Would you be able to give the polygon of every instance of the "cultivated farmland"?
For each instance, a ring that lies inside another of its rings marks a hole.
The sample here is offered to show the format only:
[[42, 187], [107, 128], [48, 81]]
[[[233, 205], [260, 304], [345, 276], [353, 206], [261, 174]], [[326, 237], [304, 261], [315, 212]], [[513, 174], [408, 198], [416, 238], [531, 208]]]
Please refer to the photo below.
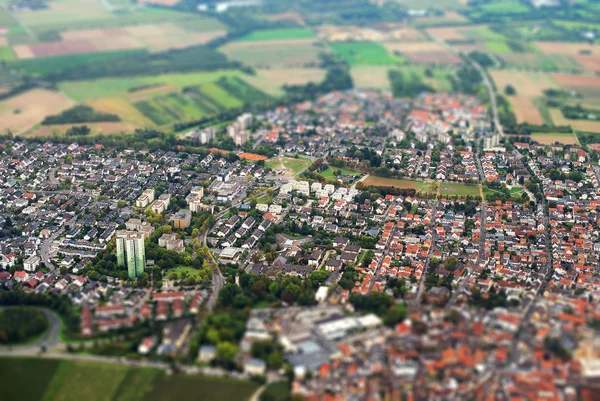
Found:
[[462, 63], [462, 59], [458, 56], [438, 43], [433, 42], [399, 43], [392, 42], [384, 44], [390, 52], [401, 54], [414, 64], [447, 64], [454, 65]]
[[334, 51], [351, 65], [394, 65], [404, 62], [403, 59], [387, 52], [385, 47], [378, 44], [370, 42], [339, 42], [331, 45]]
[[18, 134], [25, 132], [36, 124], [41, 122], [46, 116], [57, 114], [73, 106], [74, 102], [61, 93], [43, 89], [34, 89], [0, 102], [0, 132], [4, 133], [8, 131]]
[[546, 145], [551, 145], [557, 142], [566, 145], [573, 145], [578, 143], [576, 136], [571, 133], [533, 133], [531, 136], [532, 139], [541, 144]]
[[221, 51], [233, 60], [242, 62], [257, 68], [278, 67], [302, 67], [309, 63], [316, 63], [318, 60], [318, 55], [321, 49], [315, 46], [315, 41], [311, 39], [294, 39], [292, 40], [275, 40], [266, 42], [262, 41], [246, 41], [230, 43], [220, 48]]
[[325, 70], [317, 68], [274, 68], [272, 69], [256, 69], [256, 75], [245, 77], [245, 80], [256, 87], [271, 95], [277, 96], [283, 94], [282, 86], [287, 85], [303, 85], [310, 82], [319, 83], [325, 78]]
[[[35, 401], [43, 400], [60, 401], [82, 400], [97, 401], [111, 400], [120, 401], [164, 401], [174, 399], [185, 401], [197, 399], [198, 394], [202, 394], [202, 399], [208, 401], [247, 400], [259, 385], [248, 381], [240, 381], [232, 379], [181, 375], [167, 375], [162, 371], [150, 368], [134, 368], [121, 365], [78, 361], [64, 361], [45, 359], [5, 358], [0, 360], [0, 367], [3, 373], [0, 377], [0, 383], [3, 389], [3, 396], [10, 400]], [[35, 375], [35, 380], [27, 379], [31, 375]]]
[[[105, 122], [101, 123], [93, 123], [75, 124], [76, 125], [85, 125], [91, 129], [92, 134], [125, 134], [133, 132], [138, 126], [132, 123], [110, 122]], [[59, 125], [45, 125], [34, 129], [25, 135], [27, 137], [48, 137], [56, 135], [64, 135], [74, 124], [61, 124]]]

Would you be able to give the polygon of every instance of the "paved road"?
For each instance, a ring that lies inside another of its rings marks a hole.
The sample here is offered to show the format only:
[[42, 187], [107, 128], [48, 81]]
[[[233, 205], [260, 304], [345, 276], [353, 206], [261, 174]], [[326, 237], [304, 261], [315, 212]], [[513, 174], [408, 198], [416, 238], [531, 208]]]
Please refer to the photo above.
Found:
[[487, 89], [489, 96], [492, 109], [493, 120], [496, 132], [502, 136], [504, 135], [503, 129], [501, 125], [499, 120], [495, 93], [494, 88], [491, 82], [487, 73], [481, 65], [467, 55], [465, 57], [479, 72], [483, 79], [483, 82]]
[[499, 120], [494, 87], [493, 86], [485, 69], [478, 63], [467, 54], [460, 51], [451, 45], [444, 41], [438, 39], [432, 36], [432, 40], [445, 47], [454, 53], [459, 55], [465, 58], [473, 67], [477, 69], [481, 76], [482, 76], [483, 82], [487, 89], [492, 109], [493, 120], [496, 132], [503, 136], [504, 132]]

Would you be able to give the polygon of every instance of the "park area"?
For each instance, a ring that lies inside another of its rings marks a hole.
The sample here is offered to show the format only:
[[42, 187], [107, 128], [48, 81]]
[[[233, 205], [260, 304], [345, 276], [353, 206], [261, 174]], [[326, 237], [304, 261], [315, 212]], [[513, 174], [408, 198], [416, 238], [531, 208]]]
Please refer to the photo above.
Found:
[[277, 156], [266, 161], [265, 164], [266, 167], [271, 169], [277, 174], [283, 175], [288, 177], [292, 177], [298, 174], [305, 169], [311, 164], [311, 160], [307, 158], [298, 157], [298, 158], [283, 156]]
[[[320, 173], [320, 175], [327, 179], [332, 178], [334, 178], [338, 176], [359, 176], [363, 173], [356, 171], [343, 168], [339, 168], [335, 167], [334, 168], [328, 167], [328, 168]], [[339, 174], [335, 174], [338, 173], [339, 171]]]
[[180, 375], [176, 374], [167, 376], [162, 370], [151, 368], [136, 368], [120, 365], [95, 362], [24, 358], [1, 358], [0, 363], [0, 385], [2, 389], [2, 397], [9, 400], [32, 401], [46, 400], [51, 401], [69, 401], [73, 400], [100, 401], [110, 400], [117, 401], [138, 401], [197, 400], [200, 393], [203, 401], [247, 400], [258, 387], [254, 382], [222, 378]]

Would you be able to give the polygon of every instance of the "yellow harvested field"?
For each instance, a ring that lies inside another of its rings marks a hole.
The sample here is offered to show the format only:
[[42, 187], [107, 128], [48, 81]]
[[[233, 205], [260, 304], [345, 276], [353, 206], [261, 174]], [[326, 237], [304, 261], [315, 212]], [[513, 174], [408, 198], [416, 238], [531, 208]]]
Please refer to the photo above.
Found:
[[581, 51], [591, 51], [591, 54], [597, 54], [600, 50], [600, 46], [586, 43], [560, 42], [535, 42], [535, 44], [543, 53], [550, 54], [554, 54], [569, 55], [574, 56], [579, 55]]
[[552, 74], [541, 72], [527, 72], [504, 70], [490, 70], [490, 73], [499, 91], [503, 93], [504, 89], [507, 85], [511, 85], [516, 89], [518, 97], [534, 97], [543, 95], [543, 91], [546, 89], [560, 89], [559, 83], [557, 83]]
[[390, 83], [388, 75], [389, 67], [381, 66], [357, 66], [351, 68], [351, 74], [353, 81], [355, 87], [361, 89], [381, 89], [390, 90]]
[[117, 114], [122, 120], [141, 126], [147, 126], [151, 127], [155, 125], [151, 121], [129, 102], [123, 98], [113, 97], [115, 98], [102, 98], [88, 102], [87, 104], [96, 110], [107, 113]]
[[294, 21], [298, 23], [300, 25], [304, 25], [305, 23], [304, 19], [299, 13], [295, 12], [285, 12], [287, 13], [283, 13], [265, 16], [266, 19], [272, 21]]
[[47, 116], [57, 114], [73, 106], [74, 102], [61, 93], [43, 89], [33, 89], [0, 102], [0, 132], [4, 133], [9, 130], [15, 134], [20, 134], [28, 130], [40, 122]]
[[555, 73], [552, 75], [555, 80], [558, 84], [562, 86], [575, 88], [580, 87], [600, 87], [600, 77], [596, 76], [586, 75], [576, 75]]
[[600, 133], [600, 121], [582, 120], [574, 120], [566, 119], [558, 108], [554, 108], [550, 110], [551, 117], [555, 125], [560, 126], [570, 126], [577, 131]]
[[376, 27], [365, 27], [352, 25], [348, 26], [324, 25], [319, 28], [319, 36], [331, 42], [346, 41], [350, 40], [355, 41], [373, 41], [375, 42], [390, 41], [411, 42], [424, 40], [422, 33], [413, 27], [401, 24], [383, 24]]
[[578, 55], [574, 57], [580, 65], [587, 71], [596, 72], [596, 73], [600, 72], [600, 55], [596, 54], [590, 55]]
[[579, 143], [575, 135], [566, 135], [559, 134], [561, 135], [541, 134], [532, 134], [531, 137], [533, 140], [543, 145], [552, 145], [556, 143], [556, 142], [560, 143], [564, 145], [578, 145]]
[[436, 28], [430, 28], [426, 30], [429, 35], [437, 39], [445, 41], [459, 41], [467, 39], [463, 34], [454, 27], [438, 27]]
[[12, 47], [15, 54], [18, 59], [30, 59], [34, 57], [34, 55], [32, 51], [28, 45], [16, 45]]
[[102, 123], [69, 124], [42, 126], [24, 135], [27, 137], [48, 137], [56, 135], [64, 135], [67, 131], [67, 130], [73, 126], [85, 125], [89, 127], [93, 134], [109, 134], [132, 133], [138, 126], [132, 123], [114, 122], [104, 122]]
[[141, 41], [133, 37], [124, 36], [120, 37], [112, 37], [109, 39], [97, 38], [99, 39], [91, 39], [90, 41], [96, 49], [96, 51], [107, 51], [126, 50], [139, 48], [143, 48], [145, 46]]
[[254, 86], [266, 93], [276, 96], [283, 94], [281, 87], [284, 85], [303, 85], [310, 82], [319, 83], [325, 78], [325, 70], [316, 68], [283, 68], [279, 69], [276, 68], [272, 69], [256, 69], [256, 75], [243, 78]]
[[441, 52], [449, 52], [444, 46], [434, 42], [419, 42], [405, 43], [387, 42], [383, 44], [388, 50], [392, 52], [409, 53], [418, 53]]
[[539, 111], [535, 106], [531, 98], [530, 97], [514, 96], [509, 98], [518, 123], [526, 122], [532, 124], [541, 125], [545, 123]]

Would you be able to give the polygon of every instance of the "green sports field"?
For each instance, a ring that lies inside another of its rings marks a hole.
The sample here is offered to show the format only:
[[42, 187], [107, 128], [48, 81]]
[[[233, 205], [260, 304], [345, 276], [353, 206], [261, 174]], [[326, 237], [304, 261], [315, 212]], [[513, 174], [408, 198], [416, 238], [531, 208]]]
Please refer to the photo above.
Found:
[[258, 387], [255, 383], [231, 379], [196, 376], [174, 375], [167, 376], [162, 370], [147, 368], [136, 368], [120, 365], [91, 362], [42, 359], [4, 358], [0, 360], [0, 383], [3, 401], [77, 401], [81, 400], [92, 401], [137, 401], [198, 400], [200, 393], [203, 401], [247, 400]]
[[476, 186], [472, 186], [461, 184], [439, 182], [439, 190], [440, 196], [471, 196], [476, 197], [480, 196], [480, 189]]

